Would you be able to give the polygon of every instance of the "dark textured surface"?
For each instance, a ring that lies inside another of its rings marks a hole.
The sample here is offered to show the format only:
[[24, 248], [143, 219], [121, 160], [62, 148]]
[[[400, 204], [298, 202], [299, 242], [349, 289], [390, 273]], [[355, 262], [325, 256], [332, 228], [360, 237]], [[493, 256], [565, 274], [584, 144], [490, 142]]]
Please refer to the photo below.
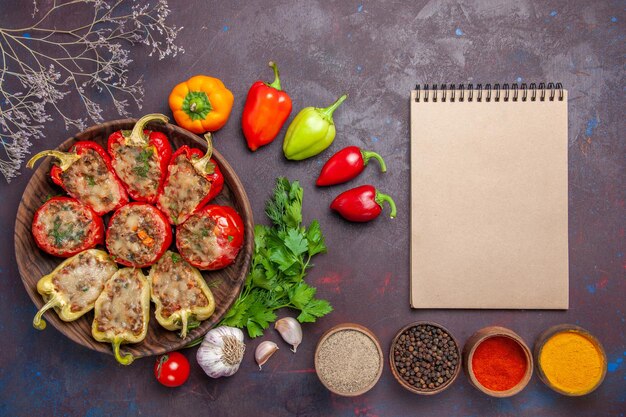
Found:
[[[15, 215], [22, 191], [31, 174], [27, 171], [10, 185], [1, 185], [0, 257], [0, 416], [159, 416], [164, 415], [267, 416], [490, 416], [620, 416], [626, 411], [624, 317], [625, 312], [624, 241], [624, 43], [626, 14], [624, 2], [454, 1], [217, 2], [171, 0], [173, 20], [184, 27], [179, 42], [187, 49], [183, 56], [158, 62], [137, 49], [131, 77], [142, 75], [147, 86], [143, 110], [133, 110], [135, 116], [149, 112], [169, 112], [166, 99], [174, 83], [201, 72], [220, 77], [236, 96], [232, 118], [215, 140], [215, 145], [236, 169], [248, 192], [257, 221], [263, 220], [263, 205], [278, 174], [301, 180], [305, 190], [305, 220], [320, 219], [330, 252], [318, 258], [308, 278], [335, 307], [335, 312], [315, 324], [304, 325], [305, 339], [295, 356], [273, 331], [268, 331], [265, 340], [276, 340], [282, 348], [259, 373], [252, 354], [260, 339], [249, 341], [243, 366], [233, 378], [211, 381], [194, 362], [195, 348], [184, 352], [192, 362], [191, 379], [179, 390], [160, 387], [152, 375], [153, 360], [143, 358], [128, 368], [116, 365], [111, 357], [81, 348], [51, 328], [39, 333], [30, 326], [35, 310], [17, 275], [12, 235]], [[417, 82], [522, 82], [561, 81], [569, 91], [570, 311], [412, 311], [408, 305], [409, 265], [408, 198], [409, 184], [408, 90]], [[414, 320], [434, 320], [446, 326], [462, 344], [475, 331], [488, 324], [511, 327], [530, 343], [549, 325], [566, 322], [576, 323], [596, 334], [605, 346], [610, 364], [605, 382], [595, 393], [583, 398], [567, 398], [550, 391], [535, 376], [524, 392], [510, 399], [498, 400], [484, 396], [469, 385], [463, 374], [449, 390], [434, 397], [418, 397], [400, 388], [386, 366], [378, 386], [364, 396], [352, 399], [336, 397], [323, 388], [312, 369], [315, 341], [329, 326], [346, 321], [358, 322], [375, 331], [386, 351], [392, 335], [403, 325]], [[305, 105], [327, 106], [342, 92], [351, 95], [334, 117], [339, 132], [335, 144], [324, 155], [299, 163], [289, 163], [282, 158], [280, 141], [253, 154], [246, 149], [238, 124], [247, 88], [257, 79], [272, 79], [267, 60], [278, 60], [285, 88], [293, 98], [294, 114]], [[400, 214], [394, 222], [384, 217], [368, 225], [347, 224], [326, 209], [334, 195], [350, 186], [368, 182], [395, 196]], [[334, 151], [352, 143], [380, 152], [387, 160], [389, 173], [379, 175], [374, 164], [353, 184], [318, 190], [312, 184], [323, 161]], [[49, 123], [45, 139], [36, 143], [32, 151], [53, 147], [70, 135], [60, 123]], [[11, 25], [14, 9], [0, 2], [0, 25]], [[111, 107], [103, 117], [119, 118]], [[31, 2], [18, 2], [28, 9]]]

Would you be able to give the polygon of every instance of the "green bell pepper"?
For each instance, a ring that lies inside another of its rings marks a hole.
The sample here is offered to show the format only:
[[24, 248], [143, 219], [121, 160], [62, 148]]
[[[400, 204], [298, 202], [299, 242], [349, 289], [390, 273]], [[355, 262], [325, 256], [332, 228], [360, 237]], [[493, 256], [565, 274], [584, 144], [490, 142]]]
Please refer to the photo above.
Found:
[[336, 135], [336, 131], [332, 116], [334, 112], [348, 96], [344, 94], [337, 101], [327, 108], [322, 108], [308, 107], [301, 110], [291, 123], [287, 131], [283, 145], [283, 150], [286, 158], [292, 160], [302, 160], [319, 154], [331, 145]]

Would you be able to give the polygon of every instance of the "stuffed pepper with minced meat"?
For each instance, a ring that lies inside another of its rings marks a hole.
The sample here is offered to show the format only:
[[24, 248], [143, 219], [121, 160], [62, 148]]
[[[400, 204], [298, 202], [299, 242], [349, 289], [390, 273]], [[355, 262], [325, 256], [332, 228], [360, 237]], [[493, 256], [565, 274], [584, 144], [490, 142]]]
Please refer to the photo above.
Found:
[[50, 169], [50, 176], [53, 182], [61, 187], [72, 197], [93, 209], [95, 213], [101, 216], [126, 204], [129, 200], [126, 190], [112, 168], [110, 157], [102, 147], [93, 141], [79, 141], [74, 144], [68, 152], [64, 152], [53, 150], [42, 151], [31, 158], [26, 167], [33, 168], [35, 162], [42, 157], [51, 156], [57, 159], [56, 164]]
[[155, 207], [145, 203], [134, 202], [126, 205], [117, 210], [110, 219], [109, 226], [106, 233], [106, 246], [114, 260], [122, 265], [139, 268], [147, 267], [157, 262], [170, 245], [172, 241], [172, 230], [165, 216]]
[[180, 336], [184, 339], [187, 335], [188, 330], [199, 326], [200, 322], [209, 318], [215, 310], [215, 302], [212, 293], [200, 272], [183, 259], [180, 255], [174, 252], [168, 251], [152, 266], [149, 275], [151, 286], [151, 297], [156, 306], [155, 317], [161, 326], [169, 330], [181, 330]]
[[174, 225], [182, 224], [186, 220], [195, 212], [202, 208], [221, 192], [224, 182], [223, 176], [215, 160], [211, 158], [212, 154], [211, 137], [208, 133], [205, 137], [207, 141], [207, 152], [203, 154], [201, 150], [184, 146], [180, 147], [171, 158], [164, 186], [157, 199], [157, 206], [167, 217], [170, 223]]
[[70, 257], [78, 253], [104, 243], [104, 225], [102, 219], [89, 207], [70, 197], [53, 197], [46, 202], [35, 212], [31, 230], [37, 246], [49, 254], [60, 257]]
[[182, 257], [193, 266], [202, 270], [215, 270], [223, 268], [233, 263], [243, 244], [244, 230], [244, 223], [240, 216], [231, 206], [208, 205], [193, 215], [184, 223], [176, 228], [176, 245]]
[[33, 326], [41, 331], [46, 328], [46, 322], [41, 318], [48, 309], [54, 308], [60, 318], [65, 321], [72, 321], [77, 319], [94, 308], [95, 301], [102, 291], [105, 284], [118, 269], [116, 263], [112, 261], [107, 253], [101, 250], [89, 249], [65, 260], [50, 273], [42, 277], [37, 284], [37, 290], [42, 296], [45, 302], [43, 306], [37, 313], [33, 321]]
[[123, 268], [114, 274], [106, 283], [102, 292], [95, 302], [94, 317], [92, 324], [92, 336], [98, 341], [111, 343], [116, 360], [123, 365], [128, 365], [133, 362], [133, 356], [129, 353], [121, 356], [120, 345], [126, 343], [139, 343], [145, 339], [148, 327], [150, 306], [150, 288], [149, 281], [140, 269], [134, 268]]
[[169, 119], [161, 114], [148, 114], [138, 120], [131, 131], [118, 131], [111, 134], [108, 140], [108, 151], [111, 157], [113, 167], [117, 175], [124, 184], [128, 193], [133, 200], [150, 203], [154, 203], [163, 185], [168, 166], [172, 153], [171, 146], [166, 135], [160, 132], [145, 130], [145, 125], [150, 122], [155, 121], [166, 123]]

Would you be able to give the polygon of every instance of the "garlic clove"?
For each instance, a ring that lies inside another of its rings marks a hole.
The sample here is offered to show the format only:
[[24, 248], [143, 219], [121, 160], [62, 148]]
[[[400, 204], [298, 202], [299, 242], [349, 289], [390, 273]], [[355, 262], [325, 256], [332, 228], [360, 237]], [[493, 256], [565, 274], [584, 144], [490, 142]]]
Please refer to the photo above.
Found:
[[255, 359], [259, 366], [259, 370], [261, 370], [263, 365], [267, 362], [270, 357], [279, 349], [277, 345], [273, 342], [269, 341], [264, 341], [259, 344], [256, 349], [255, 354]]
[[302, 340], [302, 329], [300, 324], [295, 318], [291, 317], [285, 317], [275, 322], [274, 328], [279, 332], [284, 341], [292, 345], [292, 352], [296, 353], [297, 348]]

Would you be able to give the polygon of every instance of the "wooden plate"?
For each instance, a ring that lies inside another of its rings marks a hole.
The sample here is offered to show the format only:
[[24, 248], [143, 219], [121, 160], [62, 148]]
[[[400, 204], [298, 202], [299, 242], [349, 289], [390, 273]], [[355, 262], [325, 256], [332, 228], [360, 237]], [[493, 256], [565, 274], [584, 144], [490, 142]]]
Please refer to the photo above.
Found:
[[[211, 203], [232, 206], [239, 212], [245, 224], [244, 244], [234, 263], [227, 268], [217, 271], [204, 271], [203, 275], [215, 298], [216, 308], [214, 314], [197, 328], [190, 331], [186, 339], [181, 339], [176, 331], [169, 331], [161, 327], [154, 317], [154, 308], [151, 308], [150, 322], [147, 337], [142, 343], [123, 345], [122, 350], [132, 353], [135, 358], [161, 354], [181, 348], [191, 341], [203, 335], [221, 319], [238, 296], [244, 283], [249, 267], [253, 250], [253, 219], [250, 204], [242, 184], [233, 169], [219, 152], [213, 151], [213, 157], [217, 162], [224, 176], [224, 190]], [[43, 306], [43, 299], [36, 289], [36, 284], [41, 277], [51, 272], [64, 259], [51, 256], [37, 247], [31, 233], [31, 225], [35, 211], [52, 195], [63, 194], [63, 190], [52, 183], [48, 175], [52, 164], [52, 158], [47, 158], [40, 163], [26, 188], [18, 209], [14, 234], [16, 257], [21, 277], [26, 290], [38, 309]], [[92, 338], [91, 331], [93, 312], [88, 313], [76, 321], [70, 322], [63, 322], [52, 309], [43, 315], [45, 320], [73, 341], [96, 351], [112, 354], [110, 344], [97, 342]], [[116, 131], [132, 129], [136, 119], [125, 119], [105, 123], [92, 127], [65, 141], [57, 149], [66, 152], [77, 140], [92, 140], [106, 148], [106, 142], [110, 134]], [[148, 129], [164, 132], [169, 138], [174, 149], [187, 145], [207, 150], [203, 139], [179, 127], [169, 124], [150, 123]], [[106, 224], [109, 216], [104, 219]]]

